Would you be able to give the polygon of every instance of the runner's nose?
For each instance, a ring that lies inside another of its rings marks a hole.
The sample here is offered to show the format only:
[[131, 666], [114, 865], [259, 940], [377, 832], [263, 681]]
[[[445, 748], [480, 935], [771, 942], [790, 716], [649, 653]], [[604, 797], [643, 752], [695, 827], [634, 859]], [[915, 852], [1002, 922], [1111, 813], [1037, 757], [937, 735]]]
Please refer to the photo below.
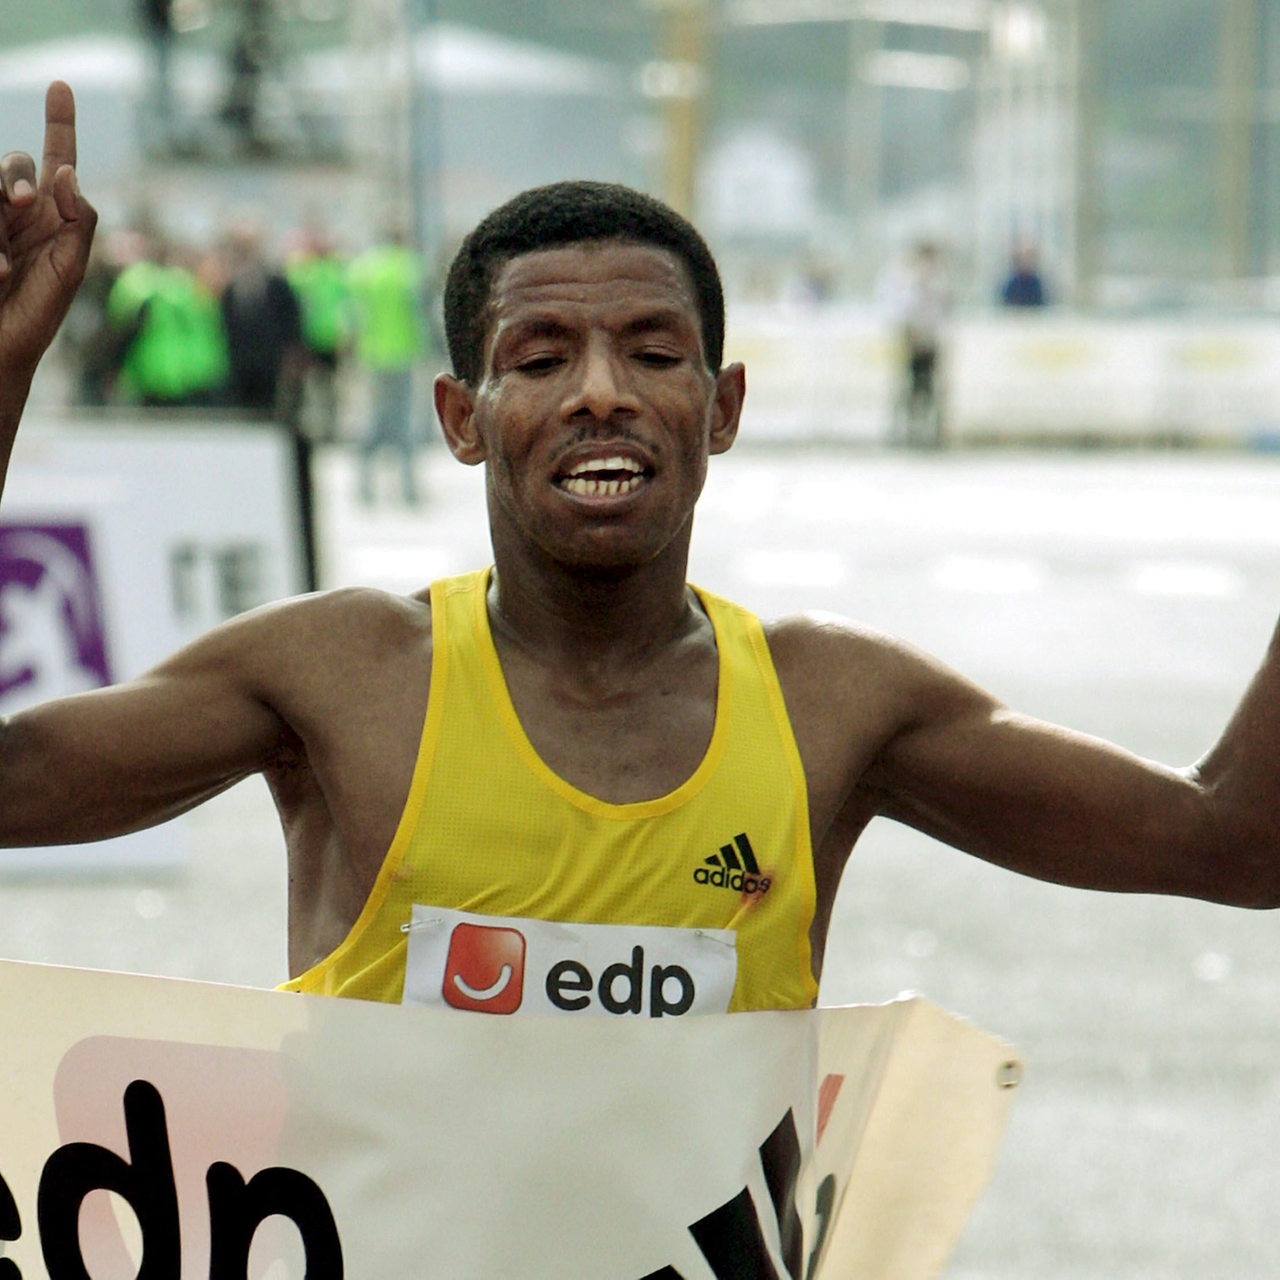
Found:
[[599, 345], [591, 344], [582, 357], [580, 375], [565, 404], [564, 411], [566, 418], [588, 415], [602, 421], [623, 414], [636, 413], [638, 401], [617, 355]]

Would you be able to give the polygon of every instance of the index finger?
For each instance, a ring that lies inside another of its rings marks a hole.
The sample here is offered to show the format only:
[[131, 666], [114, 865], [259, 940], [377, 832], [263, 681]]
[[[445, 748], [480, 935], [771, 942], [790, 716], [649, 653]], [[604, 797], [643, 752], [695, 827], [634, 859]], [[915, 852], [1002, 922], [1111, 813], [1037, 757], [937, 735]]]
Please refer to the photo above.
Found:
[[41, 188], [48, 189], [52, 187], [54, 176], [63, 165], [75, 166], [77, 158], [74, 96], [69, 86], [63, 81], [53, 81], [46, 92], [45, 129], [40, 181]]

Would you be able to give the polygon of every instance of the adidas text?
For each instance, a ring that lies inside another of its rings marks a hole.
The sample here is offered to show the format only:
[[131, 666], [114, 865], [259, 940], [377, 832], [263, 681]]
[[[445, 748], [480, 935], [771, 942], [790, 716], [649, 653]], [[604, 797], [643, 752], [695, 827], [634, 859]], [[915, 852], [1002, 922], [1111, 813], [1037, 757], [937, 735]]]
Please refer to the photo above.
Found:
[[693, 877], [696, 883], [721, 887], [727, 887], [736, 891], [754, 895], [767, 892], [772, 883], [769, 877], [756, 876], [740, 871], [731, 871], [723, 866], [715, 869], [700, 867], [694, 871]]
[[721, 846], [718, 853], [705, 858], [704, 865], [694, 870], [693, 877], [696, 883], [727, 888], [749, 895], [758, 895], [767, 892], [772, 882], [768, 875], [763, 875], [748, 836], [743, 832], [734, 837], [732, 841]]

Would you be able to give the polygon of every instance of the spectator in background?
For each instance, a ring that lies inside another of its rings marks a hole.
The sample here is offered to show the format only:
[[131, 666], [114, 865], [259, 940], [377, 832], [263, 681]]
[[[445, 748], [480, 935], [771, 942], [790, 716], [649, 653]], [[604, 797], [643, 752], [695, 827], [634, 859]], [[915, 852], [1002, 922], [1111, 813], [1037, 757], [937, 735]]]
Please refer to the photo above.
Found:
[[951, 291], [940, 246], [930, 241], [919, 241], [904, 266], [890, 274], [886, 288], [888, 309], [901, 352], [901, 382], [893, 413], [892, 440], [912, 448], [937, 448], [943, 443], [944, 421], [938, 378], [945, 329], [951, 306]]
[[286, 264], [286, 277], [300, 302], [302, 335], [307, 355], [303, 402], [303, 427], [314, 444], [331, 444], [339, 439], [338, 404], [338, 369], [348, 335], [349, 307], [348, 264], [330, 231], [311, 225], [303, 230], [300, 243]]
[[228, 343], [230, 367], [228, 400], [232, 407], [292, 425], [296, 418], [300, 380], [306, 359], [300, 303], [282, 271], [266, 260], [261, 227], [251, 215], [239, 215], [223, 238], [225, 281], [221, 296], [221, 310]]
[[1009, 307], [1038, 308], [1048, 304], [1049, 296], [1038, 262], [1038, 252], [1035, 244], [1028, 240], [1020, 240], [1012, 251], [1009, 271], [1000, 289], [1000, 300], [1003, 305]]
[[412, 508], [419, 500], [416, 461], [424, 436], [415, 411], [414, 374], [429, 348], [424, 265], [402, 231], [393, 231], [354, 260], [349, 273], [355, 354], [371, 385], [371, 416], [359, 446], [360, 499], [368, 505], [375, 501], [374, 467], [377, 454], [386, 447], [399, 456], [403, 501]]
[[302, 429], [300, 414], [302, 380], [306, 362], [301, 306], [284, 273], [265, 258], [262, 229], [256, 218], [243, 213], [232, 223], [223, 240], [223, 255], [226, 278], [221, 297], [221, 312], [227, 336], [230, 361], [229, 402], [233, 408], [251, 415], [270, 418], [288, 428], [292, 447], [307, 590], [318, 588], [317, 543], [315, 525], [311, 442]]
[[229, 353], [216, 299], [182, 260], [180, 252], [156, 231], [141, 231], [136, 259], [122, 269], [107, 293], [105, 349], [98, 355], [114, 371], [113, 399], [168, 408], [207, 406], [216, 403], [227, 381]]

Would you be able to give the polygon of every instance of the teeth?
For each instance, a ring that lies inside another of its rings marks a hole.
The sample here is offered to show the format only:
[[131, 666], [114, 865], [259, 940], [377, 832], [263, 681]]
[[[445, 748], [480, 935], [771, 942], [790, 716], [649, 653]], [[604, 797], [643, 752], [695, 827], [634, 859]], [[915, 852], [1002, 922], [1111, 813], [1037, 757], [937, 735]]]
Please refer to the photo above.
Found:
[[608, 497], [628, 493], [639, 487], [641, 480], [638, 475], [622, 480], [613, 479], [608, 480], [589, 479], [575, 475], [563, 481], [562, 486], [566, 491], [576, 496], [591, 497]]
[[[584, 460], [574, 465], [569, 473], [560, 480], [562, 488], [575, 496], [590, 497], [610, 497], [630, 493], [642, 483], [644, 467], [633, 458], [615, 455]], [[604, 473], [612, 473], [609, 478], [600, 478]], [[622, 478], [617, 478], [618, 473], [622, 473]]]
[[591, 459], [575, 465], [570, 473], [571, 476], [580, 476], [592, 472], [607, 471], [623, 471], [634, 474], [639, 474], [643, 469], [640, 464], [633, 459], [616, 456], [615, 457]]

